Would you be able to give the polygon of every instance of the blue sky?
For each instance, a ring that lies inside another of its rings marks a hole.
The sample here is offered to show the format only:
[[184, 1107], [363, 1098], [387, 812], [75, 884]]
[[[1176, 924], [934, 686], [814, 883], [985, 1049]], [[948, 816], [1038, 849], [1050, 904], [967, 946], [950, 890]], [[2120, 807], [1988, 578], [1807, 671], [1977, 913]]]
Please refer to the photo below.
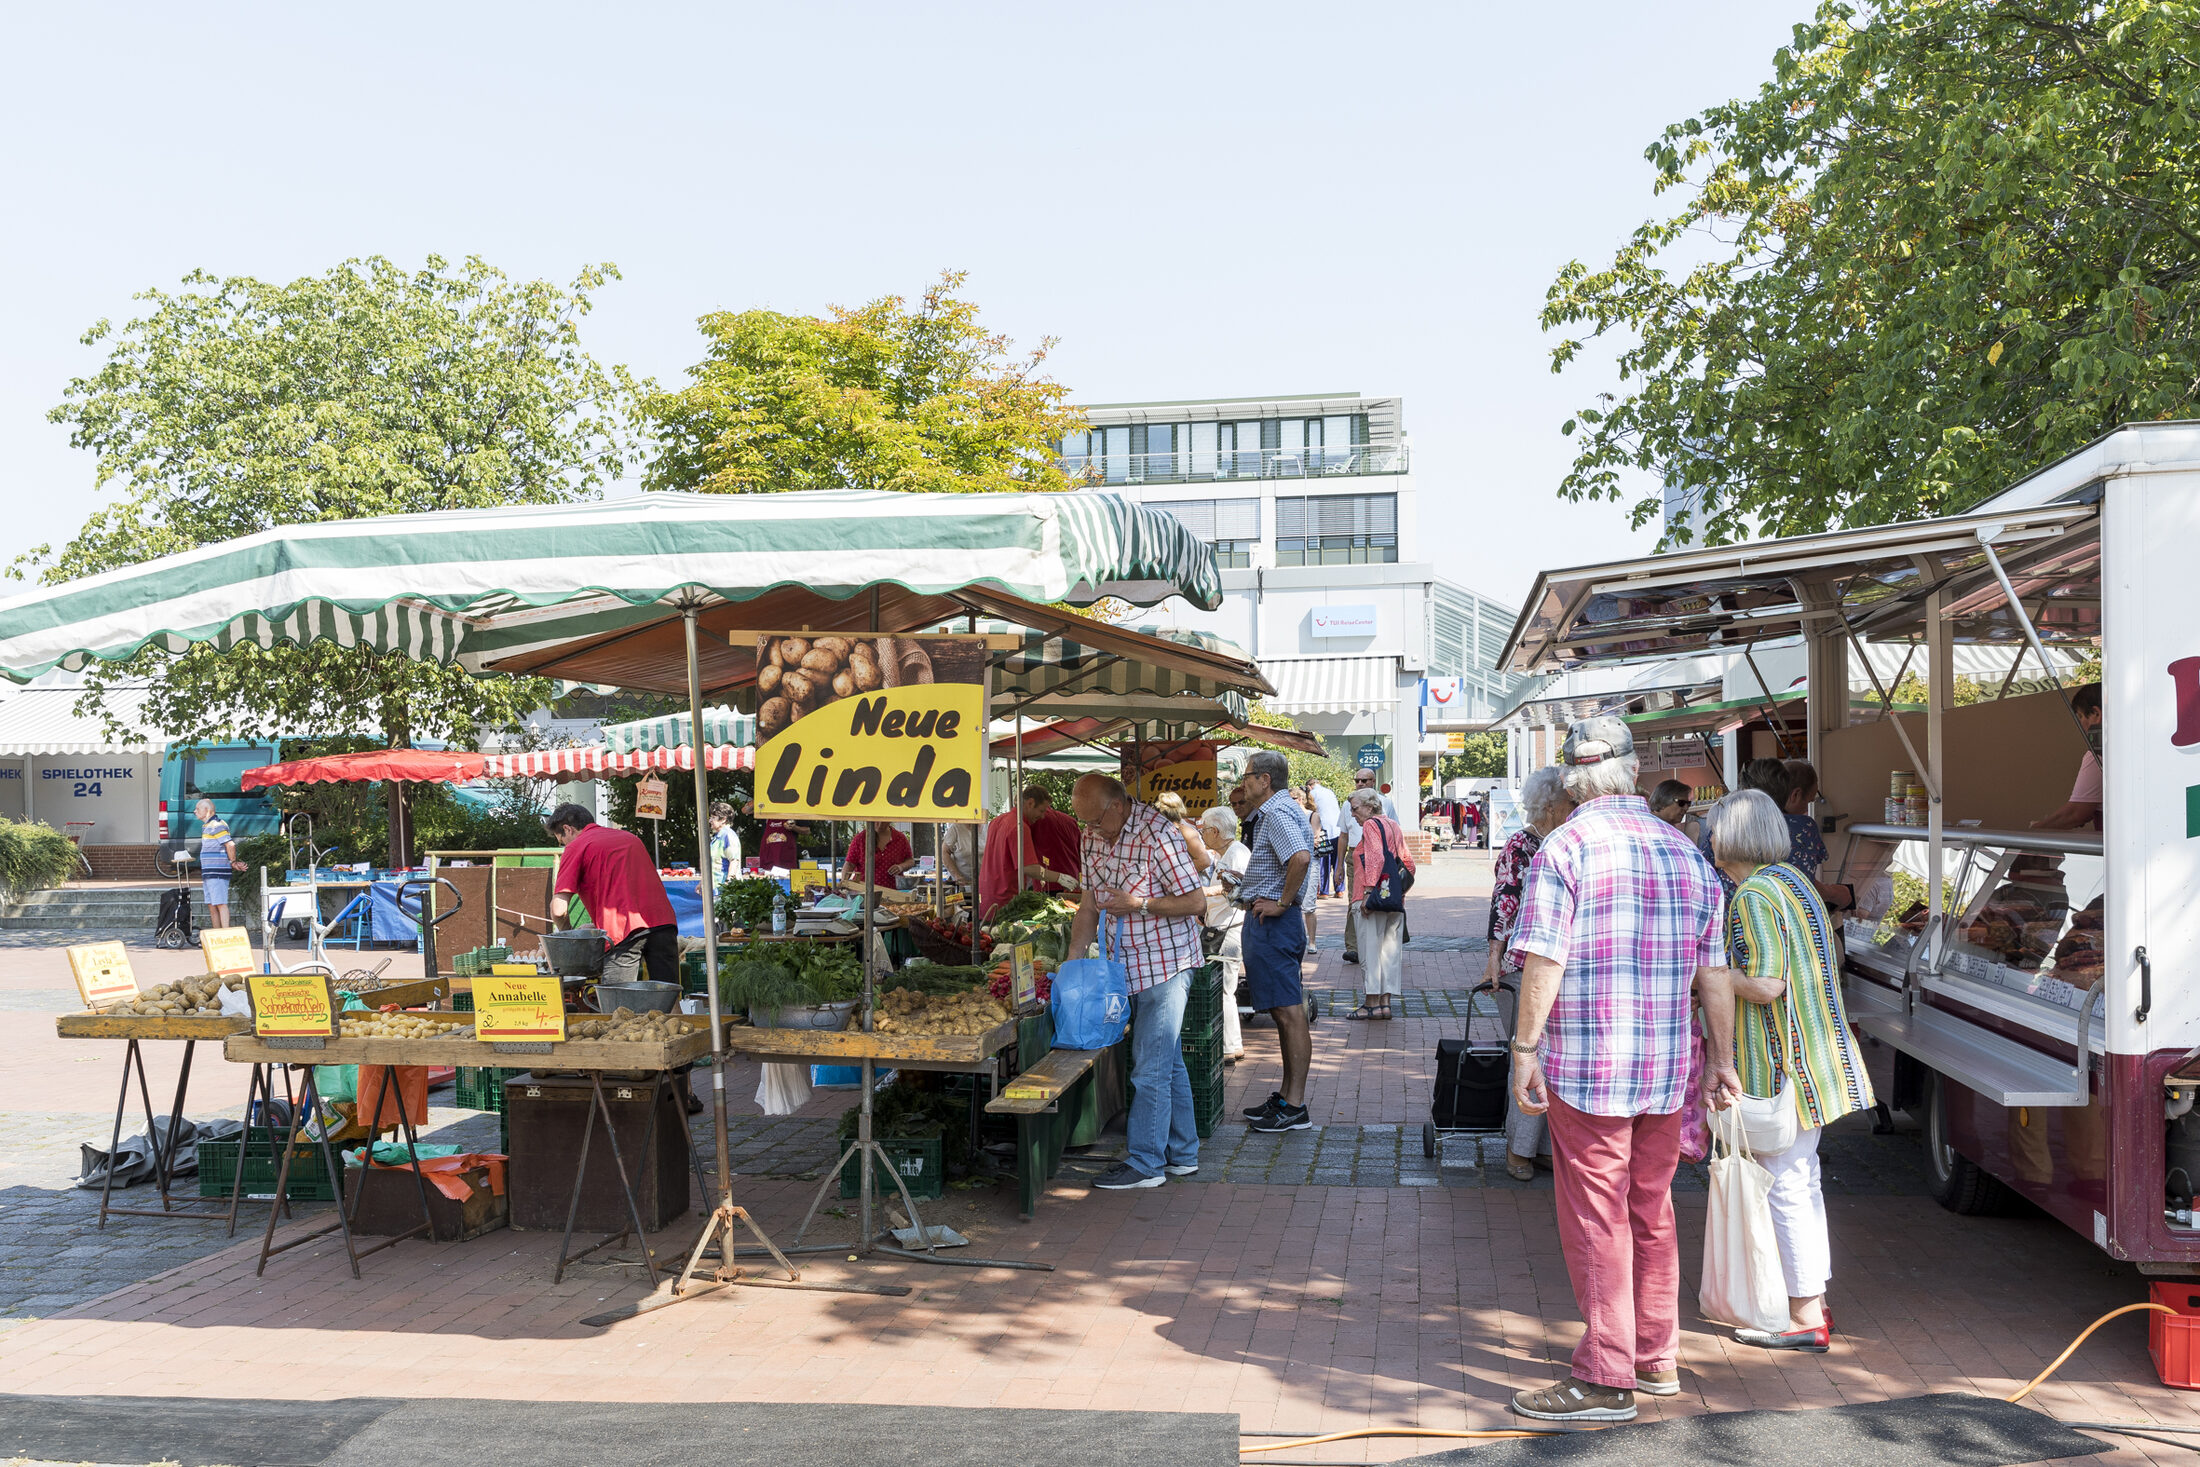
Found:
[[0, 70], [0, 194], [12, 219], [0, 242], [10, 293], [0, 309], [0, 557], [69, 535], [95, 505], [91, 465], [45, 417], [67, 380], [97, 360], [76, 338], [99, 317], [127, 318], [132, 293], [192, 269], [290, 279], [357, 254], [483, 256], [514, 274], [567, 280], [583, 261], [614, 260], [623, 272], [584, 329], [593, 352], [669, 382], [696, 356], [695, 316], [758, 305], [799, 312], [920, 288], [944, 265], [966, 269], [989, 324], [1023, 341], [1058, 336], [1053, 372], [1088, 402], [1348, 390], [1405, 397], [1427, 553], [1449, 577], [1514, 601], [1537, 569], [1647, 549], [1614, 506], [1568, 506], [1553, 496], [1570, 458], [1558, 425], [1609, 378], [1598, 368], [1552, 378], [1536, 314], [1553, 273], [1571, 257], [1599, 263], [1654, 206], [1642, 150], [1665, 124], [1760, 85], [1803, 0], [1594, 1], [1570, 6], [1032, 5], [155, 7], [150, 5], [16, 8]]

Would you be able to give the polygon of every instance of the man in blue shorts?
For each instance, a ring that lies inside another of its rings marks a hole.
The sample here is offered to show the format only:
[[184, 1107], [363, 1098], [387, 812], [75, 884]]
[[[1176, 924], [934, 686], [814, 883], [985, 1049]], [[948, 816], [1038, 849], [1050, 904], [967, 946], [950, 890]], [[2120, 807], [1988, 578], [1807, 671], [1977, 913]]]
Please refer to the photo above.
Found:
[[1283, 1068], [1282, 1087], [1258, 1107], [1245, 1111], [1251, 1130], [1277, 1132], [1310, 1128], [1311, 1120], [1303, 1099], [1311, 1056], [1311, 1033], [1304, 1006], [1301, 966], [1308, 946], [1306, 925], [1300, 906], [1312, 857], [1312, 830], [1307, 812], [1291, 797], [1287, 757], [1268, 749], [1250, 756], [1242, 782], [1248, 808], [1258, 811], [1249, 864], [1238, 886], [1238, 901], [1249, 908], [1241, 939], [1247, 992], [1253, 1009], [1268, 1011], [1276, 1023]]
[[195, 812], [202, 825], [202, 839], [199, 859], [202, 876], [202, 891], [210, 928], [225, 928], [229, 926], [229, 890], [236, 859], [236, 847], [229, 828], [219, 815], [212, 799], [202, 798], [197, 803]]

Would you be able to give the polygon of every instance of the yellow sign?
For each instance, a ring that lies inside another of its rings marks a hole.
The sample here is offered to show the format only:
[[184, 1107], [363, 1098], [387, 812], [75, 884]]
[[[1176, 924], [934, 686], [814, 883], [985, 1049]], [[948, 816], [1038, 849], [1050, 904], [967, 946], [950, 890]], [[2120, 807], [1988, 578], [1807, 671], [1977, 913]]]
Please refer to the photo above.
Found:
[[1034, 943], [1017, 943], [1012, 949], [1012, 993], [1015, 1007], [1019, 1008], [1036, 1001], [1036, 977], [1034, 965]]
[[292, 1037], [328, 1037], [336, 1035], [338, 1009], [331, 980], [323, 974], [252, 973], [246, 977], [253, 1008], [254, 1033], [261, 1038]]
[[249, 933], [242, 927], [206, 929], [200, 935], [202, 952], [209, 974], [228, 975], [251, 973], [258, 965], [253, 956]]
[[474, 979], [475, 1033], [479, 1041], [563, 1041], [567, 1035], [561, 980], [557, 975], [530, 973], [523, 976], [496, 973]]
[[788, 879], [791, 891], [798, 896], [804, 891], [814, 888], [823, 889], [830, 886], [825, 873], [809, 862], [802, 867], [790, 871]]
[[139, 991], [123, 944], [117, 940], [69, 947], [67, 951], [73, 975], [86, 1008], [96, 1009], [135, 998]]
[[1217, 803], [1218, 764], [1213, 757], [1200, 760], [1191, 760], [1162, 765], [1144, 771], [1138, 778], [1134, 798], [1151, 803], [1165, 793], [1174, 792], [1182, 798], [1189, 816], [1195, 819]]
[[637, 786], [634, 814], [638, 818], [663, 819], [666, 813], [668, 787], [666, 781], [653, 775], [641, 779]]
[[981, 788], [985, 763], [988, 638], [980, 636], [858, 637], [761, 632], [757, 639], [758, 737], [754, 800], [759, 816], [867, 820], [975, 822], [983, 818]]
[[1465, 732], [1451, 732], [1446, 735], [1446, 749], [1451, 752], [1464, 752], [1466, 737]]

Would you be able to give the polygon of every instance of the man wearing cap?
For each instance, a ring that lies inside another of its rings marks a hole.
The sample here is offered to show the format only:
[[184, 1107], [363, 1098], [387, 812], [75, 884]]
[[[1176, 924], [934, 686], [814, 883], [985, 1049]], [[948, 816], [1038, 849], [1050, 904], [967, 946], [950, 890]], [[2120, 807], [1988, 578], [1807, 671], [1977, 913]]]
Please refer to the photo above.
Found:
[[1636, 787], [1639, 769], [1628, 724], [1613, 716], [1574, 722], [1561, 751], [1566, 788], [1578, 807], [1544, 842], [1526, 878], [1511, 948], [1526, 955], [1512, 1059], [1513, 1097], [1522, 1113], [1548, 1115], [1560, 1240], [1586, 1329], [1565, 1382], [1512, 1397], [1515, 1414], [1550, 1421], [1623, 1421], [1635, 1418], [1634, 1392], [1677, 1395], [1680, 1270], [1670, 1189], [1679, 1156], [1682, 1105], [1690, 1067], [1690, 1010], [1700, 998], [1708, 1021], [1705, 1103], [1720, 1109], [1741, 1091], [1732, 1060], [1733, 994], [1724, 965], [1723, 902], [1716, 874], [1687, 838], [1652, 814]]

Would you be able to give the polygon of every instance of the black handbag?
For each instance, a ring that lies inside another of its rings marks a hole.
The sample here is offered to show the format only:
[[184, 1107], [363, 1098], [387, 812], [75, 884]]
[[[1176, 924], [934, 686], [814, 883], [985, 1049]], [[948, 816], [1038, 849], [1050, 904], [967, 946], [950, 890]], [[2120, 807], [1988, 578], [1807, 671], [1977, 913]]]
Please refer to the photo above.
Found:
[[1404, 864], [1398, 852], [1389, 847], [1383, 826], [1376, 825], [1375, 830], [1383, 851], [1383, 865], [1380, 879], [1363, 893], [1363, 909], [1372, 912], [1404, 912], [1404, 896], [1412, 888], [1414, 872]]

